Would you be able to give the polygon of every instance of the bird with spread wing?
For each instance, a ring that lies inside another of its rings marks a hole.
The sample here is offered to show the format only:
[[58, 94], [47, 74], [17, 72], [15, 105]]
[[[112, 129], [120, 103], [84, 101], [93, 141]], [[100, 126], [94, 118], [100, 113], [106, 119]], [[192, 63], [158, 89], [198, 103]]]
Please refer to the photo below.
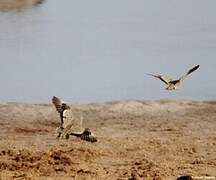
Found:
[[85, 128], [84, 131], [82, 127], [82, 122], [83, 118], [81, 117], [75, 117], [75, 116], [70, 107], [59, 98], [55, 96], [53, 96], [52, 101], [57, 111], [60, 115], [61, 124], [59, 128], [57, 130], [58, 136], [57, 136], [58, 138], [61, 137], [68, 139], [70, 135], [72, 135], [84, 140], [91, 142], [95, 142], [97, 141], [96, 137], [92, 134], [89, 128]]
[[177, 80], [173, 80], [167, 76], [162, 75], [148, 74], [146, 75], [150, 75], [156, 78], [157, 78], [163, 82], [167, 85], [166, 90], [176, 90], [180, 88], [183, 82], [187, 76], [196, 70], [201, 66], [199, 65], [197, 65], [192, 68], [184, 75], [178, 79]]

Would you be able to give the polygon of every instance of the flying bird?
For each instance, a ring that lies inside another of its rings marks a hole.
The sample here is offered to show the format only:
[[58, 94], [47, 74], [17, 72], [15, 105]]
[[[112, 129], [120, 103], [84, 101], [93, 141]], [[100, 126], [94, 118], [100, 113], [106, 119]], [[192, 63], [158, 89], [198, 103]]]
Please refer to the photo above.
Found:
[[186, 77], [190, 74], [196, 70], [200, 67], [200, 65], [196, 65], [196, 66], [192, 68], [184, 75], [178, 79], [177, 80], [173, 80], [167, 76], [156, 74], [157, 75], [153, 74], [147, 74], [159, 79], [167, 85], [166, 90], [178, 90], [181, 86]]

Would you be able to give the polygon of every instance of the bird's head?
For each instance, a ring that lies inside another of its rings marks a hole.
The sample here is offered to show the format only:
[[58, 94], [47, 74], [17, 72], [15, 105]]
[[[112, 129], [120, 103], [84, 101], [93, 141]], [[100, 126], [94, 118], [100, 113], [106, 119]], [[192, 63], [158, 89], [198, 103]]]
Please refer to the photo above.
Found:
[[62, 109], [63, 111], [69, 109], [70, 109], [70, 105], [69, 107], [66, 103], [62, 103]]

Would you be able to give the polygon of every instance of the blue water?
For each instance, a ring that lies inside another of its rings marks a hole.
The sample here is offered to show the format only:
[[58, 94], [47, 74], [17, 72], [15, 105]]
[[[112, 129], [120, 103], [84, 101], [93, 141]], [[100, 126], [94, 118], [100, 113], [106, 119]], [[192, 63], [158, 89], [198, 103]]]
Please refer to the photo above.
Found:
[[[184, 0], [180, 1], [174, 0], [147, 1], [115, 0], [104, 1], [94, 0], [88, 1], [60, 0], [47, 0], [44, 4], [27, 10], [0, 13], [0, 88], [0, 101], [17, 101], [41, 103], [48, 103], [53, 95], [60, 96], [67, 101], [84, 102], [90, 102], [132, 99], [159, 99], [170, 98], [204, 100], [216, 99], [216, 85], [215, 80], [216, 70], [216, 0]], [[163, 83], [144, 74], [147, 73], [160, 73], [169, 75], [174, 78], [178, 78], [192, 66], [200, 63], [200, 69], [192, 74], [185, 82], [181, 91], [171, 92], [166, 91]]]

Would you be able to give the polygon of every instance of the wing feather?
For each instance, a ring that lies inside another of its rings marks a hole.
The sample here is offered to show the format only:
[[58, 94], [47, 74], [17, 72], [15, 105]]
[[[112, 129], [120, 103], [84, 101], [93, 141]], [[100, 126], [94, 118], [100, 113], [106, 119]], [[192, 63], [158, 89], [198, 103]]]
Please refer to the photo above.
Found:
[[52, 102], [54, 105], [56, 109], [59, 113], [62, 113], [63, 109], [62, 108], [62, 102], [58, 97], [54, 96], [53, 95]]
[[150, 75], [154, 77], [159, 79], [167, 85], [168, 85], [171, 80], [172, 82], [172, 79], [167, 76], [161, 75], [148, 74], [146, 75]]
[[194, 66], [193, 68], [189, 69], [189, 71], [184, 75], [179, 79], [182, 80], [184, 79], [190, 74], [196, 70], [201, 66], [199, 65]]

